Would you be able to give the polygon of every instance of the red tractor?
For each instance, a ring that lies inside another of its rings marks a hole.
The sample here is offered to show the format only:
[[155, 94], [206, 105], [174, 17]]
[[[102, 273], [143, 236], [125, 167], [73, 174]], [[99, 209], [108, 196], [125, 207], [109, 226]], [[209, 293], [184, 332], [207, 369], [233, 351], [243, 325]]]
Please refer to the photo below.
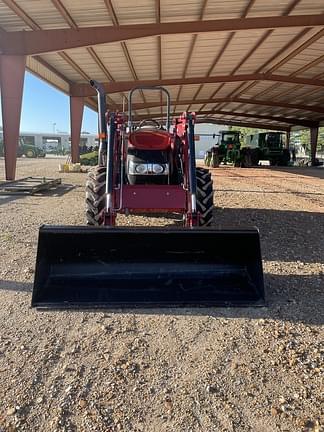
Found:
[[[131, 214], [140, 213], [166, 213], [175, 212], [183, 214], [184, 226], [190, 227], [211, 225], [213, 214], [213, 191], [210, 173], [205, 168], [196, 168], [195, 162], [194, 124], [195, 115], [185, 113], [173, 123], [172, 131], [170, 133], [170, 95], [165, 88], [155, 87], [150, 89], [164, 92], [167, 97], [167, 117], [165, 125], [153, 119], [144, 120], [135, 125], [133, 121], [132, 108], [133, 93], [137, 90], [144, 90], [137, 88], [132, 90], [129, 95], [128, 134], [123, 114], [111, 113], [108, 120], [109, 132], [108, 147], [105, 137], [107, 136], [106, 121], [101, 122], [102, 128], [100, 132], [99, 165], [90, 172], [86, 187], [87, 219], [88, 225], [115, 225], [117, 213]], [[100, 85], [93, 83], [98, 91], [101, 101]], [[104, 105], [102, 111], [106, 110]]]
[[[107, 117], [104, 88], [98, 82], [90, 81], [98, 93], [99, 127], [100, 142], [97, 166], [90, 171], [86, 185], [86, 212], [87, 226], [59, 227], [44, 226], [40, 228], [36, 271], [32, 302], [33, 306], [45, 308], [61, 308], [133, 306], [168, 306], [261, 305], [264, 301], [263, 277], [258, 230], [254, 228], [226, 230], [209, 227], [212, 223], [213, 213], [213, 192], [211, 176], [207, 169], [196, 167], [194, 133], [195, 114], [185, 113], [173, 122], [172, 129], [170, 119], [170, 96], [167, 90], [160, 87], [147, 89], [162, 92], [167, 96], [167, 116], [165, 125], [151, 118], [138, 123], [133, 122], [132, 103], [134, 91], [144, 89], [135, 88], [129, 94], [128, 121], [126, 125], [125, 113], [111, 112]], [[129, 214], [147, 214], [174, 213], [183, 214], [183, 228], [131, 228], [115, 227], [118, 213]]]

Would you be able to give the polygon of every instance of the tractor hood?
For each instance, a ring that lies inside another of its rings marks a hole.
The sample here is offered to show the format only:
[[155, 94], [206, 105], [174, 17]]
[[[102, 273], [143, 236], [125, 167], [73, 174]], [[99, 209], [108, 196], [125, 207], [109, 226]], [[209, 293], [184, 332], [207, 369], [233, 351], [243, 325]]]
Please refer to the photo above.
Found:
[[138, 149], [145, 150], [166, 150], [170, 148], [172, 140], [172, 135], [166, 131], [158, 130], [138, 130], [129, 134], [128, 141], [129, 139], [129, 145]]

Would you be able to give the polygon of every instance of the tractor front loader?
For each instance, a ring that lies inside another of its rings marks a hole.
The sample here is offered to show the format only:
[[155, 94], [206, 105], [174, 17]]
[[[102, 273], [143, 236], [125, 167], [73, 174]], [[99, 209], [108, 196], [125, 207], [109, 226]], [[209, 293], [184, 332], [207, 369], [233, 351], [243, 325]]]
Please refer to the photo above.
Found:
[[[258, 229], [234, 230], [212, 229], [213, 205], [213, 192], [211, 176], [207, 169], [196, 168], [194, 136], [195, 114], [186, 112], [171, 124], [170, 113], [170, 95], [165, 88], [135, 88], [128, 95], [129, 108], [127, 124], [124, 113], [110, 113], [106, 116], [105, 92], [99, 83], [92, 81], [91, 85], [97, 90], [99, 113], [99, 145], [98, 165], [90, 171], [86, 185], [86, 214], [87, 226], [44, 226], [40, 228], [32, 306], [43, 308], [85, 308], [170, 306], [262, 305], [264, 301], [263, 278]], [[132, 103], [134, 91], [153, 90], [165, 93], [167, 101], [167, 116], [165, 124], [149, 118], [137, 124], [133, 119]], [[166, 214], [171, 212], [182, 215], [183, 227], [165, 228], [134, 228], [116, 227], [118, 214]]]

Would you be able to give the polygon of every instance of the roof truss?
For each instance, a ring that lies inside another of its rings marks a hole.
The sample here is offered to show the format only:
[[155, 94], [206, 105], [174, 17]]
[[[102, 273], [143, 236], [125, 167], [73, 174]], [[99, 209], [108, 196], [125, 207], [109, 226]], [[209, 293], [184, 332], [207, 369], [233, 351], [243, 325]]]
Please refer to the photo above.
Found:
[[48, 52], [52, 52], [113, 42], [120, 42], [132, 39], [171, 34], [182, 34], [189, 33], [193, 34], [220, 31], [231, 31], [261, 29], [273, 29], [285, 27], [315, 27], [324, 25], [324, 14], [318, 15], [300, 15], [244, 18], [180, 22], [157, 23], [98, 27], [88, 27], [64, 29], [39, 30], [29, 31], [7, 32], [1, 40], [0, 46], [2, 54], [21, 55], [34, 55]]
[[[196, 104], [194, 105], [207, 104], [230, 103], [236, 103], [267, 106], [282, 108], [287, 108], [300, 110], [324, 114], [324, 107], [316, 105], [305, 105], [285, 103], [280, 101], [277, 102], [268, 100], [261, 100], [244, 98], [228, 97], [223, 98], [205, 99], [195, 99], [185, 100], [171, 101], [171, 105], [175, 106], [176, 104], [181, 105], [189, 105]], [[149, 108], [159, 107], [162, 104], [159, 102], [155, 102], [146, 104], [140, 103], [133, 103], [133, 109], [138, 110]], [[122, 106], [120, 104], [118, 107], [121, 112]]]
[[[107, 82], [103, 84], [107, 93], [112, 93], [128, 91], [135, 87], [141, 87], [183, 85], [188, 85], [206, 83], [216, 83], [254, 81], [270, 81], [315, 86], [324, 87], [324, 80], [308, 78], [301, 78], [299, 77], [265, 73], [267, 74], [252, 74], [232, 75], [185, 78], [180, 78], [156, 80], [121, 81], [119, 82]], [[90, 85], [81, 83], [82, 84], [71, 84], [71, 93], [75, 96], [91, 96], [96, 95], [95, 90], [90, 87]]]

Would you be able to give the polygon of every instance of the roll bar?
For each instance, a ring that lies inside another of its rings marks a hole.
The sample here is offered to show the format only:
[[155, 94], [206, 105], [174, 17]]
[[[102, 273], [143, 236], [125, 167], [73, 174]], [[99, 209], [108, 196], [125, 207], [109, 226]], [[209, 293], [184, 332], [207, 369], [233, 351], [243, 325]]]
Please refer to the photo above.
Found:
[[170, 117], [170, 113], [171, 99], [169, 91], [163, 87], [157, 86], [145, 86], [141, 87], [135, 87], [131, 90], [129, 91], [128, 98], [128, 125], [131, 131], [132, 129], [132, 97], [134, 92], [137, 91], [144, 90], [148, 90], [161, 91], [165, 93], [167, 100], [167, 113], [166, 126], [166, 130], [169, 130], [171, 123]]

